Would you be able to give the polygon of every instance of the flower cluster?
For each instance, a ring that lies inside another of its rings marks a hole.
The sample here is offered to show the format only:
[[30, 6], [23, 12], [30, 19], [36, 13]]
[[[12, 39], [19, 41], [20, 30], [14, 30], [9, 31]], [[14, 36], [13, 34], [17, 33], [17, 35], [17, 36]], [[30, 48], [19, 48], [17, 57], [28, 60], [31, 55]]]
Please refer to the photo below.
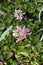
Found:
[[21, 11], [23, 10], [16, 10], [15, 8], [14, 16], [16, 19], [21, 21], [23, 19], [23, 15], [26, 14]]
[[26, 29], [25, 26], [17, 26], [17, 29], [13, 31], [13, 36], [17, 38], [17, 41], [16, 42], [20, 41], [26, 38], [26, 37], [30, 31], [27, 27]]

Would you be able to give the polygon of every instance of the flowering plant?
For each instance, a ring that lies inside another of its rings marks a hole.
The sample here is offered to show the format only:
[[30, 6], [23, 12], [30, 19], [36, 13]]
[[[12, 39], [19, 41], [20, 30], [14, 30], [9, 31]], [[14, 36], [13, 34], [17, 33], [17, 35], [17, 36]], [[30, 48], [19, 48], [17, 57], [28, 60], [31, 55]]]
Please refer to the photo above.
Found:
[[0, 0], [0, 65], [43, 65], [43, 0]]

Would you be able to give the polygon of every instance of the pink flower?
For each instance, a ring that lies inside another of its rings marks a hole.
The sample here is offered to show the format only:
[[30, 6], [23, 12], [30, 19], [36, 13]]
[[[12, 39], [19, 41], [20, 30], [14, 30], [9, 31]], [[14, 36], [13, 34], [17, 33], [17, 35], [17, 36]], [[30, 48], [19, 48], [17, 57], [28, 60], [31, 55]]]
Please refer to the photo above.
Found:
[[25, 28], [25, 26], [21, 27], [23, 26], [17, 26], [17, 29], [13, 31], [13, 36], [16, 37], [17, 40], [15, 41], [17, 42], [22, 40], [26, 38], [26, 37], [30, 31], [29, 28]]
[[23, 14], [26, 14], [21, 11], [23, 10], [16, 10], [15, 8], [14, 16], [16, 19], [21, 21], [23, 18]]
[[0, 61], [0, 65], [3, 65], [3, 62]]

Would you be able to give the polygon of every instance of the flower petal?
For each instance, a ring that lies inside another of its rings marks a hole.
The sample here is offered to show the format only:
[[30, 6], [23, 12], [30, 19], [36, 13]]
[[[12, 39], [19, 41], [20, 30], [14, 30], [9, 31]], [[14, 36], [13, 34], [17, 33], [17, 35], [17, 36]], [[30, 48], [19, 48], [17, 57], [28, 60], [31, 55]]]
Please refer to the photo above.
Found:
[[18, 37], [18, 33], [14, 33], [12, 34], [14, 37]]

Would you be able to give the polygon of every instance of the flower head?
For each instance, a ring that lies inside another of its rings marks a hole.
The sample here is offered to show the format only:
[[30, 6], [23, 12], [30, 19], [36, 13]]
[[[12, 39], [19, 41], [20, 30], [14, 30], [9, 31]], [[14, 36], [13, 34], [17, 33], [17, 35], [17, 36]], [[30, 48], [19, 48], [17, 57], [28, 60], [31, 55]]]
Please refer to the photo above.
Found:
[[16, 10], [15, 8], [14, 16], [16, 19], [21, 21], [23, 18], [23, 14], [26, 14], [21, 11], [23, 10]]
[[20, 41], [26, 38], [26, 37], [30, 31], [27, 27], [26, 29], [24, 25], [23, 27], [21, 26], [17, 26], [17, 29], [13, 31], [13, 36], [17, 38], [17, 41], [16, 42]]

